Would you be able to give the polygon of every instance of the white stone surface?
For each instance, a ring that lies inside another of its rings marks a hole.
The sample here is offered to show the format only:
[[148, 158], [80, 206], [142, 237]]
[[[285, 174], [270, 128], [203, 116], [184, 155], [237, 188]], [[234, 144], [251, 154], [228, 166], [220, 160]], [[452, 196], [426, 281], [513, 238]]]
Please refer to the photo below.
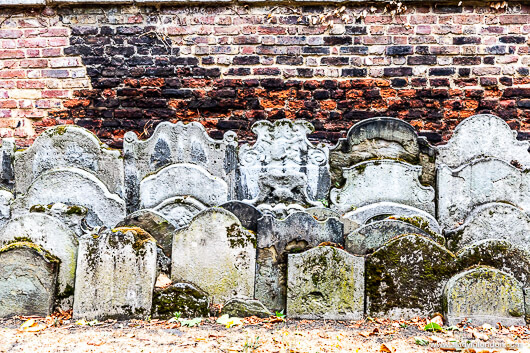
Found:
[[94, 319], [103, 320], [107, 318], [123, 319], [138, 318], [144, 319], [150, 315], [152, 303], [152, 297], [156, 276], [156, 264], [157, 258], [156, 241], [148, 235], [143, 235], [133, 228], [119, 228], [93, 235], [87, 234], [80, 239], [75, 288], [73, 316], [77, 319], [94, 320]]
[[123, 185], [124, 176], [122, 159], [120, 157], [120, 151], [107, 148], [94, 134], [83, 128], [72, 125], [64, 125], [48, 129], [38, 136], [30, 148], [15, 153], [14, 167], [15, 171], [16, 189], [17, 194], [23, 194], [40, 175], [50, 170], [63, 167], [78, 168], [93, 174], [107, 187], [110, 192], [123, 196], [124, 192]]
[[148, 176], [140, 182], [140, 192], [141, 208], [156, 208], [163, 202], [173, 197], [182, 196], [190, 196], [204, 204], [210, 206], [217, 206], [227, 201], [229, 192], [227, 184], [223, 179], [213, 176], [200, 166], [185, 163], [181, 164], [173, 164], [162, 169], [156, 173]]
[[418, 208], [431, 214], [435, 211], [434, 202], [435, 194], [433, 188], [424, 186], [419, 182], [419, 176], [421, 172], [421, 167], [393, 160], [364, 161], [352, 167], [343, 169], [343, 175], [346, 180], [344, 187], [340, 189], [333, 188], [330, 193], [330, 199], [334, 207], [343, 212], [347, 212], [353, 209], [379, 202], [394, 202]]
[[516, 161], [525, 169], [530, 167], [530, 155], [528, 151], [530, 144], [528, 141], [520, 141], [516, 140], [517, 132], [511, 129], [507, 123], [497, 116], [486, 114], [482, 114], [469, 117], [460, 123], [456, 128], [451, 138], [447, 144], [438, 147], [438, 155], [435, 164], [440, 165], [444, 164], [452, 168], [455, 168], [476, 158], [480, 158], [491, 157], [503, 160], [508, 163]]
[[171, 279], [175, 282], [187, 282], [192, 283], [209, 294], [212, 303], [221, 304], [236, 296], [252, 297], [254, 293], [255, 261], [256, 257], [256, 239], [255, 235], [242, 227], [240, 221], [230, 212], [221, 208], [210, 208], [196, 215], [188, 227], [178, 230], [174, 235], [173, 242]]
[[190, 196], [176, 196], [165, 200], [152, 209], [157, 212], [158, 212], [168, 219], [177, 229], [188, 225], [194, 216], [209, 207], [201, 202]]
[[11, 216], [11, 202], [13, 201], [14, 197], [12, 193], [6, 190], [0, 189], [0, 227], [1, 227], [8, 221]]
[[463, 165], [456, 169], [452, 169], [445, 165], [439, 166], [437, 175], [438, 197], [438, 219], [444, 228], [454, 229], [461, 225], [465, 220], [467, 216], [475, 206], [491, 202], [507, 202], [520, 207], [526, 211], [530, 211], [530, 174], [523, 172], [506, 162], [491, 158], [485, 158]]
[[16, 199], [13, 203], [13, 213], [21, 214], [25, 213], [34, 205], [47, 205], [57, 203], [63, 203], [69, 205], [79, 205], [87, 208], [88, 212], [87, 221], [90, 226], [104, 226], [111, 228], [121, 220], [125, 215], [125, 203], [118, 195], [110, 193], [104, 184], [91, 173], [75, 168], [59, 168], [42, 173], [31, 185], [28, 189], [26, 194]]

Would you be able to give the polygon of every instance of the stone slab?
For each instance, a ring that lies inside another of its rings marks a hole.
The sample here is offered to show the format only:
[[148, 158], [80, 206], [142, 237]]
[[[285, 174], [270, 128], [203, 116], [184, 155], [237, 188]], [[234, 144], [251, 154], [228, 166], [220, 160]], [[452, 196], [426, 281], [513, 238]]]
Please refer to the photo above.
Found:
[[243, 227], [254, 232], [257, 232], [258, 220], [263, 217], [263, 213], [253, 206], [241, 201], [233, 200], [225, 203], [220, 206], [225, 209], [234, 214], [240, 221]]
[[363, 318], [364, 310], [364, 258], [352, 255], [343, 250], [333, 247], [325, 246], [313, 248], [301, 254], [288, 254], [287, 314], [290, 318], [305, 319], [359, 320]]
[[317, 207], [313, 207], [303, 210], [315, 218], [320, 221], [324, 221], [329, 218], [336, 218], [343, 224], [344, 228], [344, 234], [346, 235], [350, 233], [359, 227], [359, 224], [352, 220], [343, 217], [340, 213], [329, 208]]
[[163, 201], [151, 210], [158, 213], [164, 217], [177, 229], [187, 226], [195, 215], [209, 207], [191, 196], [174, 196]]
[[183, 318], [208, 317], [209, 311], [209, 301], [206, 293], [190, 284], [186, 283], [175, 283], [164, 289], [158, 289], [154, 291], [153, 298], [152, 317], [165, 320], [173, 318], [176, 313], [180, 313]]
[[185, 282], [192, 283], [209, 295], [211, 303], [222, 304], [230, 298], [238, 296], [252, 297], [254, 290], [256, 247], [256, 239], [255, 235], [242, 227], [241, 223], [234, 214], [221, 208], [210, 208], [196, 215], [187, 227], [180, 229], [174, 234], [173, 243], [171, 279], [175, 282]]
[[513, 277], [507, 273], [489, 267], [478, 267], [458, 274], [449, 280], [444, 289], [445, 317], [449, 325], [455, 325], [466, 319], [470, 320], [474, 325], [482, 325], [486, 323], [495, 327], [498, 323], [506, 327], [514, 325], [525, 325], [525, 317], [524, 294], [520, 283]]
[[392, 202], [411, 206], [432, 214], [435, 210], [434, 203], [435, 193], [432, 187], [423, 186], [418, 179], [421, 171], [421, 167], [398, 161], [390, 160], [377, 160], [362, 162], [350, 168], [343, 168], [343, 175], [346, 180], [343, 188], [333, 188], [330, 192], [330, 199], [333, 206], [341, 212], [347, 212], [353, 209], [379, 202]]
[[76, 277], [73, 316], [77, 319], [93, 320], [118, 319], [144, 319], [149, 316], [151, 312], [153, 291], [156, 277], [157, 260], [156, 241], [147, 233], [139, 228], [117, 228], [112, 230], [107, 230], [97, 234], [88, 234], [80, 239]]
[[233, 317], [245, 317], [256, 316], [262, 318], [267, 318], [274, 315], [258, 300], [246, 298], [232, 298], [223, 305], [221, 312], [221, 314], [227, 314]]

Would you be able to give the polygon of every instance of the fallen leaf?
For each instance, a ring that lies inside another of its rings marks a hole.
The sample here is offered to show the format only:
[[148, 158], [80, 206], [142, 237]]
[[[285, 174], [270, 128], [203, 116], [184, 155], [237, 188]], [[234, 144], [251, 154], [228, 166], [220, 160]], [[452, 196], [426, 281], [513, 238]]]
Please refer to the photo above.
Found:
[[396, 351], [396, 348], [395, 348], [384, 343], [383, 343], [380, 348], [380, 352], [392, 353]]
[[47, 326], [43, 324], [39, 323], [33, 319], [29, 319], [22, 324], [19, 329], [20, 331], [29, 332], [38, 332], [42, 330], [46, 329]]

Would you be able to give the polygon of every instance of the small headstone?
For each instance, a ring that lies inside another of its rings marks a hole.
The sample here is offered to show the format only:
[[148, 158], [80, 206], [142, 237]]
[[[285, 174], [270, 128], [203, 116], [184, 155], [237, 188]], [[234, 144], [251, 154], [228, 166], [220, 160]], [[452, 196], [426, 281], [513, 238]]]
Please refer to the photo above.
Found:
[[406, 234], [417, 234], [428, 237], [442, 245], [444, 244], [444, 237], [433, 232], [428, 228], [427, 223], [420, 218], [415, 218], [402, 220], [398, 219], [386, 219], [369, 223], [357, 229], [345, 237], [345, 249], [349, 252], [359, 255], [365, 255], [373, 252], [395, 237]]
[[447, 246], [451, 251], [457, 251], [482, 240], [491, 239], [505, 240], [528, 250], [530, 250], [530, 218], [522, 209], [506, 203], [489, 203], [484, 205], [480, 205], [474, 208], [461, 226], [453, 230], [446, 230]]
[[220, 314], [227, 314], [234, 317], [245, 317], [256, 316], [260, 318], [267, 318], [273, 315], [259, 300], [252, 299], [246, 298], [232, 298], [224, 304]]
[[511, 129], [509, 125], [503, 120], [496, 116], [488, 114], [478, 114], [470, 117], [461, 122], [456, 128], [451, 138], [447, 144], [438, 147], [437, 165], [446, 165], [451, 168], [456, 168], [477, 158], [485, 158], [490, 157], [501, 159], [506, 162], [518, 165], [523, 169], [530, 168], [530, 155], [528, 152], [530, 145], [528, 141], [519, 141], [516, 139], [517, 135], [517, 131]]
[[166, 320], [176, 316], [175, 314], [180, 313], [182, 318], [207, 317], [209, 312], [209, 303], [207, 294], [201, 290], [190, 284], [186, 283], [175, 283], [164, 289], [155, 289], [153, 297], [152, 317]]
[[397, 237], [391, 240], [366, 258], [366, 289], [367, 315], [374, 317], [383, 317], [391, 319], [407, 319], [417, 316], [426, 317], [442, 310], [442, 292], [446, 281], [457, 272], [455, 256], [441, 245], [426, 237], [414, 234]]
[[160, 214], [165, 218], [176, 228], [181, 228], [187, 226], [193, 217], [200, 212], [208, 208], [208, 206], [191, 196], [174, 196], [163, 201], [152, 209], [151, 210]]
[[358, 320], [362, 318], [364, 311], [364, 258], [349, 254], [345, 251], [332, 247], [317, 247], [300, 254], [289, 254], [288, 259], [287, 310], [287, 314], [290, 318], [309, 319]]
[[452, 169], [445, 165], [439, 166], [437, 174], [438, 198], [438, 218], [444, 228], [455, 229], [463, 223], [469, 213], [475, 206], [492, 202], [506, 202], [522, 208], [526, 211], [530, 211], [530, 175], [502, 160], [487, 158], [485, 159], [475, 160], [456, 169]]
[[121, 220], [125, 215], [125, 203], [118, 195], [110, 193], [104, 184], [92, 174], [83, 170], [74, 168], [59, 168], [42, 173], [31, 185], [28, 189], [26, 194], [16, 198], [12, 208], [13, 212], [26, 213], [33, 205], [47, 205], [57, 203], [62, 203], [73, 206], [83, 206], [88, 210], [87, 221], [90, 226], [104, 226], [111, 228]]
[[343, 223], [344, 227], [344, 235], [348, 234], [352, 232], [356, 229], [359, 228], [359, 224], [352, 220], [343, 217], [340, 213], [329, 208], [317, 207], [312, 207], [304, 210], [306, 212], [311, 215], [316, 219], [320, 221], [324, 221], [329, 218], [335, 218], [339, 219], [339, 221]]
[[503, 326], [508, 327], [514, 325], [525, 325], [525, 317], [524, 294], [520, 283], [510, 274], [489, 267], [477, 267], [458, 274], [449, 280], [444, 289], [444, 310], [448, 325], [456, 325], [466, 318], [475, 325], [482, 325], [486, 323], [495, 326], [499, 323]]
[[62, 309], [66, 310], [71, 308], [73, 297], [73, 291], [75, 282], [78, 242], [76, 234], [59, 220], [51, 216], [40, 213], [32, 213], [20, 216], [11, 219], [0, 231], [0, 246], [4, 246], [9, 243], [15, 241], [19, 241], [30, 242], [45, 249], [60, 260], [60, 264], [58, 264], [57, 295], [58, 299], [66, 300]]
[[435, 193], [432, 187], [423, 186], [419, 180], [421, 167], [393, 160], [374, 160], [360, 163], [350, 168], [343, 169], [343, 176], [347, 180], [341, 189], [333, 188], [330, 193], [330, 199], [333, 207], [342, 212], [347, 212], [353, 209], [379, 202], [392, 202], [412, 206], [434, 215], [434, 203]]
[[147, 233], [139, 228], [128, 228], [124, 227], [101, 232], [100, 234], [88, 234], [80, 239], [76, 276], [73, 314], [75, 318], [88, 320], [121, 319], [139, 318], [144, 320], [151, 312], [153, 290], [156, 277], [156, 241]]
[[220, 206], [225, 209], [234, 214], [240, 221], [243, 227], [254, 232], [258, 231], [257, 230], [257, 225], [258, 219], [262, 217], [263, 213], [253, 206], [241, 201], [233, 200], [225, 203]]
[[255, 262], [256, 252], [256, 239], [255, 235], [242, 227], [240, 221], [230, 212], [221, 208], [210, 208], [196, 215], [188, 226], [179, 230], [174, 234], [173, 243], [171, 279], [175, 282], [184, 282], [193, 283], [208, 294], [212, 303], [221, 304], [231, 297], [240, 296], [252, 296], [254, 292]]
[[69, 228], [79, 237], [85, 234], [84, 223], [89, 211], [85, 207], [76, 205], [71, 206], [60, 202], [46, 205], [32, 205], [29, 211], [31, 213], [38, 213], [47, 215], [57, 219]]
[[31, 147], [23, 151], [16, 151], [14, 164], [17, 194], [25, 193], [30, 187], [33, 181], [46, 172], [58, 168], [78, 168], [90, 173], [99, 179], [111, 193], [123, 196], [124, 192], [123, 180], [124, 180], [123, 166], [120, 151], [107, 148], [94, 134], [83, 128], [71, 124], [49, 128], [37, 137]]
[[0, 302], [0, 318], [10, 317], [18, 315], [27, 316], [35, 315], [44, 317], [52, 314], [55, 298], [57, 271], [60, 260], [36, 245], [29, 242], [15, 242], [0, 248]]
[[189, 163], [204, 168], [209, 174], [222, 180], [227, 184], [230, 194], [235, 189], [234, 184], [235, 170], [237, 166], [237, 157], [236, 153], [237, 141], [237, 135], [231, 131], [225, 133], [223, 140], [217, 140], [210, 138], [203, 126], [197, 122], [192, 122], [185, 124], [181, 122], [176, 123], [162, 122], [156, 128], [151, 137], [143, 141], [139, 140], [135, 132], [127, 132], [124, 137], [124, 152], [125, 182], [127, 186], [127, 203], [129, 212], [137, 210], [140, 202], [139, 193], [140, 181], [150, 174], [156, 172], [162, 168], [174, 164]]
[[277, 219], [270, 215], [266, 215], [258, 221], [258, 230], [257, 235], [258, 243], [257, 256], [255, 298], [259, 300], [269, 309], [275, 311], [285, 310], [287, 285], [287, 254], [306, 250], [326, 242], [338, 244], [343, 244], [344, 240], [343, 231], [343, 225], [337, 218], [330, 218], [323, 222], [317, 220], [309, 214], [304, 212], [296, 212], [283, 219]]

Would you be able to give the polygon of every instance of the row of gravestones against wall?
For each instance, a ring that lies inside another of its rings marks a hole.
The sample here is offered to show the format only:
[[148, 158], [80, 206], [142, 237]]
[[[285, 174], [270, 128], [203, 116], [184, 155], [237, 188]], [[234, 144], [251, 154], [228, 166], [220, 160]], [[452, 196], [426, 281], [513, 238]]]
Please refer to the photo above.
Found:
[[[395, 236], [408, 233], [423, 235], [453, 250], [483, 256], [485, 251], [481, 243], [502, 241], [523, 251], [519, 257], [525, 259], [528, 224], [525, 204], [528, 194], [525, 180], [528, 157], [527, 143], [515, 141], [514, 134], [504, 122], [494, 116], [482, 115], [469, 118], [458, 128], [449, 144], [438, 149], [438, 157], [434, 163], [435, 150], [418, 138], [410, 126], [396, 119], [383, 118], [367, 120], [353, 127], [346, 138], [330, 152], [331, 178], [328, 169], [328, 150], [323, 146], [312, 146], [306, 138], [309, 127], [306, 123], [285, 121], [258, 123], [255, 129], [259, 138], [254, 146], [241, 146], [237, 163], [234, 135], [229, 133], [222, 142], [209, 139], [200, 125], [161, 125], [150, 140], [138, 142], [135, 135], [127, 135], [124, 173], [118, 152], [105, 150], [93, 135], [74, 127], [61, 127], [49, 130], [28, 150], [15, 153], [14, 165], [17, 199], [13, 201], [9, 191], [3, 191], [3, 221], [12, 218], [4, 228], [4, 241], [10, 251], [17, 242], [33, 245], [33, 250], [52, 249], [50, 256], [63, 255], [59, 271], [59, 299], [71, 303], [76, 260], [62, 253], [74, 254], [77, 243], [46, 232], [41, 217], [53, 218], [80, 235], [93, 225], [139, 225], [155, 236], [160, 247], [155, 257], [160, 271], [168, 271], [169, 255], [177, 243], [173, 237], [179, 227], [188, 224], [193, 215], [209, 206], [218, 205], [244, 189], [247, 193], [244, 202], [228, 202], [223, 206], [234, 213], [248, 229], [257, 230], [256, 251], [236, 255], [239, 260], [257, 258], [254, 295], [273, 309], [285, 306], [287, 253], [297, 249], [315, 246], [321, 241], [341, 243], [339, 234], [346, 235], [345, 246], [351, 253], [364, 254], [375, 251]], [[281, 214], [317, 204], [314, 191], [329, 183], [330, 178], [338, 187], [331, 191], [332, 205], [339, 213], [323, 208], [310, 208], [305, 216], [289, 216], [299, 222], [278, 223], [275, 217], [262, 215], [261, 211]], [[368, 308], [377, 308], [378, 297], [398, 314], [404, 312], [394, 300], [386, 300], [381, 290], [389, 287], [388, 278], [377, 275], [373, 286], [367, 269], [367, 288]], [[432, 183], [434, 168], [438, 169], [439, 205], [445, 202], [447, 218], [439, 218], [446, 229], [447, 243], [434, 216], [434, 195], [432, 188], [421, 185], [419, 179]], [[77, 278], [99, 275], [96, 284], [111, 276], [109, 288], [113, 288], [116, 280], [123, 277], [122, 271], [95, 271], [96, 262], [93, 257], [88, 268], [77, 271]], [[9, 141], [3, 141], [3, 178], [8, 181], [13, 179]], [[308, 229], [307, 213], [319, 219], [338, 220], [312, 234]], [[492, 259], [462, 262], [469, 265], [486, 264], [504, 270], [512, 267], [494, 261], [503, 252], [493, 251]], [[187, 270], [194, 272], [192, 263], [176, 264], [173, 256], [174, 280], [182, 279]], [[124, 184], [138, 187], [126, 187], [130, 208], [142, 208], [124, 219], [125, 203], [122, 199]], [[221, 272], [213, 277], [235, 289], [233, 275]], [[219, 266], [205, 262], [206, 266], [189, 277], [196, 280]], [[194, 234], [192, 224], [186, 230], [192, 234], [189, 240], [192, 244], [206, 244], [210, 241]], [[93, 247], [85, 249], [81, 243], [78, 261], [86, 255], [100, 254]], [[424, 312], [421, 304], [412, 300], [412, 311]], [[426, 299], [432, 311], [441, 300]], [[388, 314], [394, 313], [383, 308], [369, 311]], [[135, 251], [146, 241], [133, 241]], [[360, 207], [341, 216], [351, 205]], [[286, 233], [303, 234], [290, 240]], [[237, 237], [230, 242], [232, 247], [242, 241]], [[342, 223], [342, 231], [329, 231]], [[314, 302], [329, 300], [316, 295]], [[215, 298], [215, 289], [208, 289], [207, 293]], [[241, 294], [251, 295], [250, 286]], [[374, 287], [378, 296], [369, 296]], [[438, 282], [438, 293], [445, 277]], [[227, 237], [241, 233], [229, 231]], [[38, 223], [42, 231], [34, 232]], [[205, 233], [199, 225], [198, 234]]]

